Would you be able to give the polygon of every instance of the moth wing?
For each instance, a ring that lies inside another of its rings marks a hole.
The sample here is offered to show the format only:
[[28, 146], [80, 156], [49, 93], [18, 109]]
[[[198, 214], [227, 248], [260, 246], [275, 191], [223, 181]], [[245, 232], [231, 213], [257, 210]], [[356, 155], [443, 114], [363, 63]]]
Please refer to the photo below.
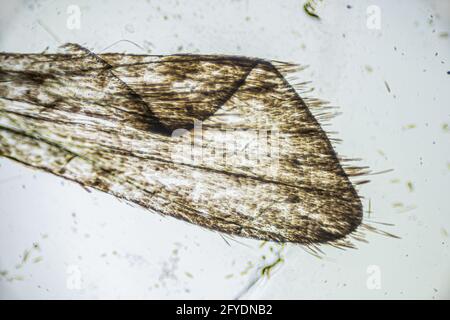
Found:
[[[65, 55], [20, 55], [2, 56], [1, 71], [8, 79], [0, 85], [0, 112], [7, 115], [8, 127], [0, 128], [2, 155], [109, 193], [157, 212], [179, 218], [218, 231], [265, 240], [287, 241], [308, 244], [333, 241], [345, 237], [361, 223], [362, 211], [360, 200], [341, 165], [326, 135], [303, 101], [271, 63], [252, 59], [216, 56], [139, 56], [115, 54], [95, 55], [77, 46], [69, 45], [70, 53]], [[182, 129], [182, 134], [170, 135], [175, 129]], [[201, 120], [201, 128], [194, 127], [195, 120]], [[44, 157], [34, 156], [45, 149]], [[19, 90], [10, 90], [13, 82]]]

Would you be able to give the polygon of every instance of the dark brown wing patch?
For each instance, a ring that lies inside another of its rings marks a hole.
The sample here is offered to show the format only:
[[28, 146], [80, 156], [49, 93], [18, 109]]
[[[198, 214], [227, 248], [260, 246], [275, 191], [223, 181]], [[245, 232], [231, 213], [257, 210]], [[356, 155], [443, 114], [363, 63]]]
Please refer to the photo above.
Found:
[[117, 55], [105, 54], [100, 56], [112, 66], [111, 71], [119, 78], [124, 80], [128, 86], [142, 98], [164, 126], [172, 131], [181, 128], [192, 128], [195, 120], [203, 121], [210, 116], [234, 94], [235, 90], [241, 86], [248, 74], [255, 65], [255, 61], [248, 59], [241, 59], [230, 57], [192, 56], [188, 55], [157, 57], [137, 55]]

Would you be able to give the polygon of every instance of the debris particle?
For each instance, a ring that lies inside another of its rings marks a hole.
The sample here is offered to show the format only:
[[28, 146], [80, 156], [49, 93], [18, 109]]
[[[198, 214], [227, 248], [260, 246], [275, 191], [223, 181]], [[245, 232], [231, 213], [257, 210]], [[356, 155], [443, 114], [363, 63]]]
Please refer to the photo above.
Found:
[[410, 192], [414, 191], [414, 187], [412, 182], [410, 181], [409, 180], [406, 184], [408, 188], [408, 189]]
[[405, 130], [413, 129], [417, 127], [416, 124], [409, 124], [404, 126], [403, 125], [402, 129]]
[[261, 273], [262, 276], [265, 276], [270, 277], [270, 273], [273, 268], [277, 265], [283, 262], [284, 261], [281, 257], [277, 257], [279, 258], [274, 262], [273, 263], [266, 266], [262, 268]]
[[42, 261], [43, 259], [43, 257], [41, 256], [39, 256], [33, 259], [33, 263], [38, 263]]
[[410, 205], [406, 206], [402, 203], [401, 202], [400, 202], [393, 203], [392, 207], [399, 209], [397, 212], [398, 213], [404, 213], [408, 212], [417, 208], [418, 207], [414, 205]]
[[370, 218], [372, 212], [371, 199], [369, 199], [368, 205], [368, 209], [367, 214], [368, 212], [368, 217]]
[[30, 251], [29, 250], [25, 250], [23, 254], [23, 256], [21, 264], [22, 264], [26, 263], [29, 257], [30, 253]]
[[391, 93], [391, 90], [389, 84], [388, 85], [387, 81], [384, 81], [385, 86], [388, 92]]
[[316, 1], [314, 0], [309, 0], [304, 3], [303, 8], [306, 14], [314, 18], [319, 19], [321, 19], [320, 18], [316, 12]]

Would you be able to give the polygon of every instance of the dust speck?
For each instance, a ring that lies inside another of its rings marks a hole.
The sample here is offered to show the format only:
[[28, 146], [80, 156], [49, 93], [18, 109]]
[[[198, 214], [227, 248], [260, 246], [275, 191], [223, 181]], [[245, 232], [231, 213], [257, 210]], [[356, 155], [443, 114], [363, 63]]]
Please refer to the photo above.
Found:
[[406, 130], [414, 129], [418, 126], [415, 124], [408, 124], [404, 126], [401, 128], [404, 130]]
[[409, 180], [406, 184], [408, 189], [410, 192], [414, 191], [414, 186], [412, 182], [410, 181]]
[[125, 26], [125, 30], [130, 33], [134, 33], [135, 31], [134, 26], [131, 24], [126, 24]]

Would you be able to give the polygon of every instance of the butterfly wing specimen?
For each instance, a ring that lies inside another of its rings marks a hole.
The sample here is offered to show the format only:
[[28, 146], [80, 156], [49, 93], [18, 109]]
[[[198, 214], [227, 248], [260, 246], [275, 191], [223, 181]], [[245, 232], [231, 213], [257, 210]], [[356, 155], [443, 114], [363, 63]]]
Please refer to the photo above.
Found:
[[310, 109], [318, 102], [304, 100], [283, 76], [294, 67], [289, 64], [235, 56], [195, 55], [152, 56], [113, 53], [95, 54], [77, 45], [67, 44], [61, 54], [0, 54], [0, 155], [29, 166], [52, 173], [87, 187], [98, 189], [158, 213], [175, 217], [203, 227], [229, 234], [265, 240], [305, 244], [332, 243], [343, 246], [351, 245], [346, 239], [362, 223], [362, 204], [349, 176], [363, 173], [356, 167], [343, 168], [325, 132]]

